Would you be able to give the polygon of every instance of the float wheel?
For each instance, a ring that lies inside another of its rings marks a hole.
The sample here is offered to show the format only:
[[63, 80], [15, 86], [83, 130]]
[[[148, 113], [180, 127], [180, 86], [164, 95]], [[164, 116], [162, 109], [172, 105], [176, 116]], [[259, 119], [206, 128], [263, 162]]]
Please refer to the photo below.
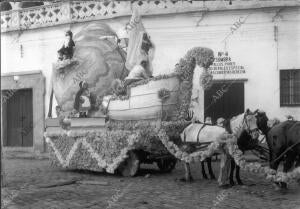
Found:
[[121, 164], [118, 169], [122, 176], [127, 177], [132, 177], [136, 175], [139, 169], [140, 163], [140, 161], [138, 155], [133, 151], [129, 151], [128, 154], [128, 158], [123, 162]]
[[156, 162], [158, 167], [159, 167], [160, 171], [164, 172], [168, 173], [166, 172], [170, 172], [175, 168], [177, 161], [177, 159], [173, 158], [170, 158], [166, 159], [160, 159]]

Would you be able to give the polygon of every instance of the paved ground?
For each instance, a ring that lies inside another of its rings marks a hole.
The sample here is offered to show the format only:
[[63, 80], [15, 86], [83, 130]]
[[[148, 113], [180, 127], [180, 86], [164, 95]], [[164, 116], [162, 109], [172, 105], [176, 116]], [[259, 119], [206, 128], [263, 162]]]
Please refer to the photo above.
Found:
[[[262, 177], [252, 174], [242, 172], [242, 177], [247, 186], [236, 186], [230, 189], [225, 190], [218, 188], [216, 181], [202, 179], [199, 165], [192, 165], [192, 170], [195, 180], [193, 183], [185, 183], [175, 180], [183, 176], [184, 172], [183, 165], [179, 163], [171, 174], [165, 174], [159, 173], [156, 165], [149, 165], [143, 166], [138, 176], [134, 178], [125, 178], [115, 175], [101, 174], [87, 172], [67, 171], [51, 167], [49, 161], [45, 159], [37, 159], [31, 158], [23, 159], [9, 158], [4, 161], [6, 167], [7, 177], [7, 187], [2, 190], [2, 198], [5, 208], [14, 209], [24, 208], [33, 209], [66, 209], [88, 208], [147, 209], [187, 209], [210, 208], [222, 208], [227, 209], [231, 208], [242, 209], [240, 208], [275, 209], [279, 208], [286, 209], [300, 209], [300, 186], [290, 186], [289, 190], [284, 192], [280, 191], [275, 191], [272, 185]], [[60, 181], [72, 180], [72, 179], [98, 182], [103, 185], [78, 184], [78, 183], [50, 188], [39, 188], [43, 186]], [[219, 162], [214, 162], [213, 167], [216, 174], [218, 173], [218, 168]]]

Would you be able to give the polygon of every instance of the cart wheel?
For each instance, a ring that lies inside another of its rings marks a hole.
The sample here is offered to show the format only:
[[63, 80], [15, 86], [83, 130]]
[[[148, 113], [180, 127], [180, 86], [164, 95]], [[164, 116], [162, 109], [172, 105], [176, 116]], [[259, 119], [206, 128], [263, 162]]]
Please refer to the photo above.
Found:
[[139, 168], [140, 162], [140, 161], [137, 154], [133, 151], [129, 151], [128, 154], [128, 158], [123, 162], [121, 164], [118, 169], [122, 176], [127, 177], [132, 177], [136, 175]]
[[172, 159], [168, 158], [170, 159], [161, 159], [157, 161], [157, 165], [162, 172], [170, 172], [174, 169], [177, 162], [177, 159], [171, 158]]

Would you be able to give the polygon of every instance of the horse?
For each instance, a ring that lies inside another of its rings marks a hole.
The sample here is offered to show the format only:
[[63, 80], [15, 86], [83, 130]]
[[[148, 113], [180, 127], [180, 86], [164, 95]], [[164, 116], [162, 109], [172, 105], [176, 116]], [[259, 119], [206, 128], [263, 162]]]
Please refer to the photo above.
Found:
[[[245, 131], [243, 131], [241, 135], [237, 140], [237, 144], [239, 148], [243, 153], [246, 151], [251, 150], [255, 150], [262, 154], [263, 156], [267, 154], [267, 150], [258, 144], [258, 140], [256, 140], [252, 139], [250, 135]], [[270, 129], [268, 126], [268, 118], [265, 114], [267, 113], [257, 110], [254, 112], [257, 120], [257, 124], [258, 128], [262, 133], [266, 138]], [[230, 178], [229, 176], [231, 186], [235, 185], [235, 183], [233, 179], [234, 175], [234, 170], [236, 170], [235, 175], [238, 185], [243, 185], [243, 182], [241, 181], [240, 174], [240, 168], [235, 162], [233, 158], [232, 157], [231, 161]]]
[[295, 167], [299, 167], [300, 165], [300, 121], [296, 121], [296, 122], [287, 132], [288, 144], [289, 142], [290, 147], [293, 146], [293, 149], [292, 147], [291, 151], [294, 155], [296, 160], [296, 164]]
[[[266, 149], [258, 145], [258, 141], [256, 138], [255, 140], [244, 130], [241, 135], [242, 136], [238, 137], [237, 142], [239, 148], [243, 153], [248, 150], [256, 150], [261, 154], [265, 155], [266, 153]], [[259, 129], [265, 136], [269, 129], [267, 124], [268, 122], [268, 118], [265, 113], [258, 110], [257, 109], [254, 113], [256, 116], [258, 129]], [[235, 184], [233, 178], [234, 171], [236, 168], [236, 172], [235, 174], [237, 182], [239, 185], [243, 185], [243, 183], [240, 178], [240, 167], [236, 165], [236, 164], [233, 158], [231, 160], [230, 181], [230, 185], [234, 185]], [[202, 172], [202, 173], [204, 179], [208, 179], [205, 171], [205, 163], [206, 161], [207, 165], [209, 173], [211, 179], [215, 179], [215, 176], [211, 168], [211, 157], [206, 159], [206, 160], [201, 162]], [[224, 125], [225, 129], [229, 132], [231, 132], [228, 120], [225, 120]]]
[[[181, 134], [181, 139], [184, 143], [188, 142], [189, 143], [211, 143], [217, 140], [224, 134], [228, 133], [226, 129], [222, 127], [218, 126], [202, 124], [193, 123], [186, 127]], [[232, 118], [230, 121], [230, 127], [233, 133], [237, 138], [241, 135], [243, 131], [247, 131], [253, 139], [257, 139], [259, 135], [255, 115], [248, 108], [244, 113]], [[189, 163], [185, 162], [185, 181], [192, 181], [192, 177]], [[209, 167], [210, 175], [212, 172], [211, 166]], [[204, 164], [202, 164], [202, 168], [204, 168]], [[211, 175], [212, 179], [215, 175]]]
[[[267, 143], [269, 147], [270, 153], [270, 168], [277, 170], [279, 166], [280, 162], [284, 160], [283, 167], [283, 172], [288, 172], [292, 167], [296, 161], [296, 167], [300, 166], [300, 159], [299, 161], [300, 153], [300, 121], [293, 121], [287, 120], [276, 125], [269, 131], [267, 139]], [[288, 185], [284, 182], [275, 182], [283, 188], [286, 189]], [[295, 159], [297, 159], [298, 156], [298, 160]]]

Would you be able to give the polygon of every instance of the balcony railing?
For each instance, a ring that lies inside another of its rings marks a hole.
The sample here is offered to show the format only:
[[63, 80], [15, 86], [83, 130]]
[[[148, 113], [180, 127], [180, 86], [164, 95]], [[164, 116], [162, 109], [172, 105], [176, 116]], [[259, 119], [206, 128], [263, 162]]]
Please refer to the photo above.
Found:
[[295, 0], [254, 0], [250, 1], [246, 0], [233, 0], [231, 5], [228, 0], [227, 1], [215, 0], [199, 0], [195, 1], [179, 0], [149, 0], [145, 1], [141, 0], [135, 1], [114, 1], [87, 1], [61, 2], [48, 5], [34, 7], [16, 10], [1, 12], [1, 32], [6, 32], [10, 31], [31, 29], [43, 27], [47, 27], [62, 24], [102, 19], [106, 19], [123, 16], [130, 16], [133, 8], [137, 8], [142, 15], [165, 14], [171, 13], [192, 12], [198, 11], [234, 9], [257, 8], [271, 6], [299, 6], [300, 2]]

